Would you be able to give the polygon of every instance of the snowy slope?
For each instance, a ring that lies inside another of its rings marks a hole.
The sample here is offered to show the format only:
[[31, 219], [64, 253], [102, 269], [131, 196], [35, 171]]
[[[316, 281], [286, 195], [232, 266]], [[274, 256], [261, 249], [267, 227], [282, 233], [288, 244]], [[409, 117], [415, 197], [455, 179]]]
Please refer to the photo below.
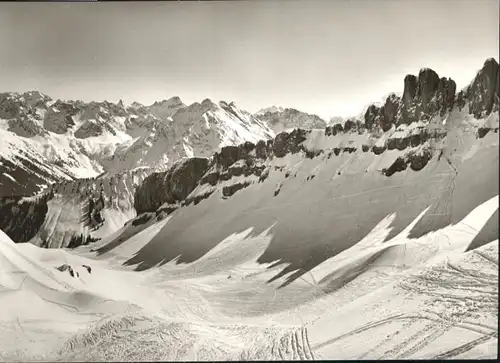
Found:
[[[383, 106], [373, 106], [364, 123], [349, 122], [312, 130], [296, 129], [278, 134], [273, 140], [248, 141], [237, 146], [222, 144], [261, 130], [260, 120], [227, 103], [206, 101], [179, 109], [172, 117], [173, 127], [154, 126], [164, 134], [177, 137], [200, 153], [193, 134], [222, 148], [210, 157], [181, 159], [165, 171], [152, 173], [148, 168], [136, 168], [118, 176], [105, 171], [99, 178], [58, 183], [37, 197], [4, 199], [0, 215], [1, 228], [34, 242], [17, 244], [0, 232], [0, 357], [6, 361], [231, 360], [399, 359], [498, 358], [498, 214], [499, 192], [498, 87], [482, 87], [496, 77], [488, 60], [465, 93], [450, 99], [453, 82], [422, 69], [418, 77], [407, 76], [402, 97], [389, 97]], [[84, 226], [101, 239], [92, 243], [73, 242], [76, 248], [44, 249], [36, 245], [65, 246], [65, 231], [84, 234]], [[152, 118], [131, 121], [137, 126], [157, 122]], [[14, 218], [4, 218], [7, 209]]]
[[[415, 240], [402, 233], [384, 247], [380, 242], [389, 232], [385, 218], [360, 243], [313, 269], [309, 275], [279, 289], [280, 280], [269, 283], [269, 278], [282, 268], [256, 262], [268, 246], [272, 236], [269, 230], [258, 236], [250, 237], [248, 231], [230, 236], [195, 263], [177, 265], [173, 262], [142, 272], [135, 272], [120, 266], [123, 258], [150, 241], [170, 220], [153, 224], [138, 235], [100, 256], [96, 256], [85, 246], [73, 251], [39, 249], [31, 244], [15, 245], [5, 234], [0, 234], [0, 256], [3, 260], [0, 301], [3, 307], [0, 319], [4, 328], [0, 334], [2, 358], [7, 360], [34, 359], [73, 361], [139, 360], [348, 359], [392, 359], [495, 358], [497, 354], [497, 328], [495, 314], [498, 308], [498, 239], [465, 254], [465, 247], [475, 235], [458, 225]], [[473, 210], [460, 224], [480, 229], [498, 205], [498, 196]], [[70, 264], [77, 276], [55, 269], [64, 264]], [[19, 302], [29, 297], [31, 302], [29, 307]], [[455, 237], [464, 243], [449, 243]]]

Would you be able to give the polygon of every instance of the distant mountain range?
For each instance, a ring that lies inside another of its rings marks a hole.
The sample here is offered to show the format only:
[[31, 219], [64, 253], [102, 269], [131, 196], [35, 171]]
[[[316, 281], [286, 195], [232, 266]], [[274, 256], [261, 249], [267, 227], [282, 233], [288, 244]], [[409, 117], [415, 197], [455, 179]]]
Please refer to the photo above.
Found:
[[296, 127], [325, 127], [326, 123], [317, 116], [290, 109], [272, 108], [264, 114], [252, 114], [239, 108], [232, 102], [214, 102], [208, 99], [188, 105], [184, 104], [178, 96], [146, 106], [136, 102], [126, 107], [124, 103], [69, 101], [54, 100], [43, 93], [34, 91], [21, 93], [0, 93], [0, 159], [3, 173], [0, 179], [0, 195], [31, 195], [50, 183], [78, 178], [95, 177], [103, 173], [111, 174], [142, 167], [163, 170], [180, 158], [196, 156], [209, 156], [223, 146], [234, 145], [247, 141], [255, 142], [272, 138], [281, 130]]

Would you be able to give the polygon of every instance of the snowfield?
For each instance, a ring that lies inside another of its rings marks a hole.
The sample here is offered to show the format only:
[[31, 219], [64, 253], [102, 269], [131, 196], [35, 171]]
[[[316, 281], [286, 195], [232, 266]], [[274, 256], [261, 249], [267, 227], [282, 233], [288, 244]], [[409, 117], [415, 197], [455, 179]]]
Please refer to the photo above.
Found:
[[416, 77], [408, 74], [402, 96], [390, 95], [383, 105], [368, 107], [362, 121], [333, 119], [330, 125], [318, 117], [289, 108], [271, 107], [253, 115], [231, 103], [206, 99], [186, 106], [177, 96], [148, 106], [108, 102], [54, 101], [41, 93], [0, 93], [0, 276], [0, 361], [168, 361], [410, 359], [493, 359], [498, 357], [498, 329], [499, 83], [500, 65], [489, 58], [466, 90], [455, 95], [455, 83], [426, 68]]
[[[126, 230], [137, 228], [129, 224], [97, 243], [75, 249], [42, 249], [28, 243], [16, 244], [0, 231], [0, 358], [6, 361], [43, 361], [230, 360], [399, 359], [497, 358], [498, 324], [498, 239], [466, 253], [471, 242], [498, 208], [498, 195], [473, 210], [458, 223], [414, 239], [408, 238], [408, 234], [427, 210], [423, 210], [400, 234], [385, 242], [395, 215], [387, 215], [358, 243], [322, 263], [288, 285], [280, 287], [290, 273], [268, 282], [284, 265], [256, 262], [269, 246], [272, 236], [272, 225], [261, 234], [250, 236], [251, 229], [228, 236], [202, 257], [191, 263], [176, 264], [176, 259], [141, 272], [123, 263], [146, 245], [171, 222], [170, 218], [151, 224], [137, 234]], [[71, 266], [74, 276], [55, 268], [65, 264]], [[133, 236], [116, 245], [116, 238], [126, 232]]]

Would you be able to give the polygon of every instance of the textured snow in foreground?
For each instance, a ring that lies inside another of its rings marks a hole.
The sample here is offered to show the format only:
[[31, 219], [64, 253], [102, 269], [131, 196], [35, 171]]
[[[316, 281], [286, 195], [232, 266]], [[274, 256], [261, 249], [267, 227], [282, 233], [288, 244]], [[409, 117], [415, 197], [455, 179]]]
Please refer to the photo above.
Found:
[[[260, 265], [256, 261], [268, 246], [271, 238], [270, 229], [256, 237], [248, 238], [251, 229], [228, 237], [203, 257], [190, 264], [176, 264], [175, 260], [139, 273], [121, 264], [150, 241], [170, 219], [163, 220], [150, 226], [110, 251], [99, 256], [87, 246], [72, 250], [41, 249], [31, 244], [15, 244], [0, 230], [0, 359], [8, 361], [46, 360], [55, 361], [150, 360], [343, 359], [495, 358], [497, 354], [498, 274], [498, 240], [469, 252], [464, 252], [475, 236], [498, 207], [498, 195], [476, 208], [459, 223], [416, 239], [407, 239], [408, 233], [425, 211], [402, 232], [390, 241], [384, 242], [394, 215], [387, 216], [361, 241], [349, 249], [326, 261], [284, 288], [277, 288], [287, 276], [267, 284], [269, 279], [285, 266]], [[54, 268], [63, 264], [71, 264], [78, 278]], [[114, 239], [114, 235], [97, 242], [93, 248], [105, 245]], [[135, 228], [127, 224], [116, 235], [127, 228]], [[92, 266], [90, 274], [83, 265]]]

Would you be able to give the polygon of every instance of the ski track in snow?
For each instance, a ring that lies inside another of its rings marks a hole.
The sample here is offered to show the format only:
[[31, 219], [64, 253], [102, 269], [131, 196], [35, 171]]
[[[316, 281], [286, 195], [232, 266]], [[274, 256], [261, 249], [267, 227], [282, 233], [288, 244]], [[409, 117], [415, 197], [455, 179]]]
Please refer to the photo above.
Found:
[[[408, 233], [423, 215], [425, 210], [404, 230], [392, 240], [383, 243], [395, 215], [388, 215], [359, 243], [318, 266], [285, 288], [276, 289], [292, 272], [272, 283], [265, 283], [283, 267], [255, 263], [270, 242], [270, 228], [259, 236], [248, 238], [251, 229], [231, 236], [194, 263], [176, 265], [175, 260], [139, 273], [121, 265], [129, 256], [147, 244], [169, 219], [154, 224], [98, 258], [86, 245], [73, 250], [44, 250], [28, 244], [15, 245], [5, 234], [0, 233], [0, 307], [0, 359], [7, 361], [43, 360], [60, 361], [149, 360], [275, 360], [354, 359], [446, 359], [474, 354], [478, 356], [494, 358], [498, 352], [487, 342], [498, 339], [496, 320], [498, 305], [498, 240], [464, 254], [469, 243], [486, 222], [498, 205], [498, 196], [475, 209], [458, 224], [413, 240], [407, 238]], [[371, 255], [379, 257], [353, 280], [340, 281], [369, 260]], [[54, 268], [64, 263], [69, 263], [80, 276], [76, 279]], [[392, 263], [383, 262], [386, 254], [402, 248], [406, 251], [389, 258]], [[338, 280], [341, 286], [332, 291], [326, 288]], [[101, 247], [112, 241], [111, 237], [100, 242]], [[29, 293], [31, 304], [21, 303]], [[82, 264], [93, 266], [89, 274]], [[456, 244], [449, 244], [449, 238], [456, 239]], [[231, 253], [238, 248], [245, 253]], [[3, 269], [11, 263], [12, 269]]]

